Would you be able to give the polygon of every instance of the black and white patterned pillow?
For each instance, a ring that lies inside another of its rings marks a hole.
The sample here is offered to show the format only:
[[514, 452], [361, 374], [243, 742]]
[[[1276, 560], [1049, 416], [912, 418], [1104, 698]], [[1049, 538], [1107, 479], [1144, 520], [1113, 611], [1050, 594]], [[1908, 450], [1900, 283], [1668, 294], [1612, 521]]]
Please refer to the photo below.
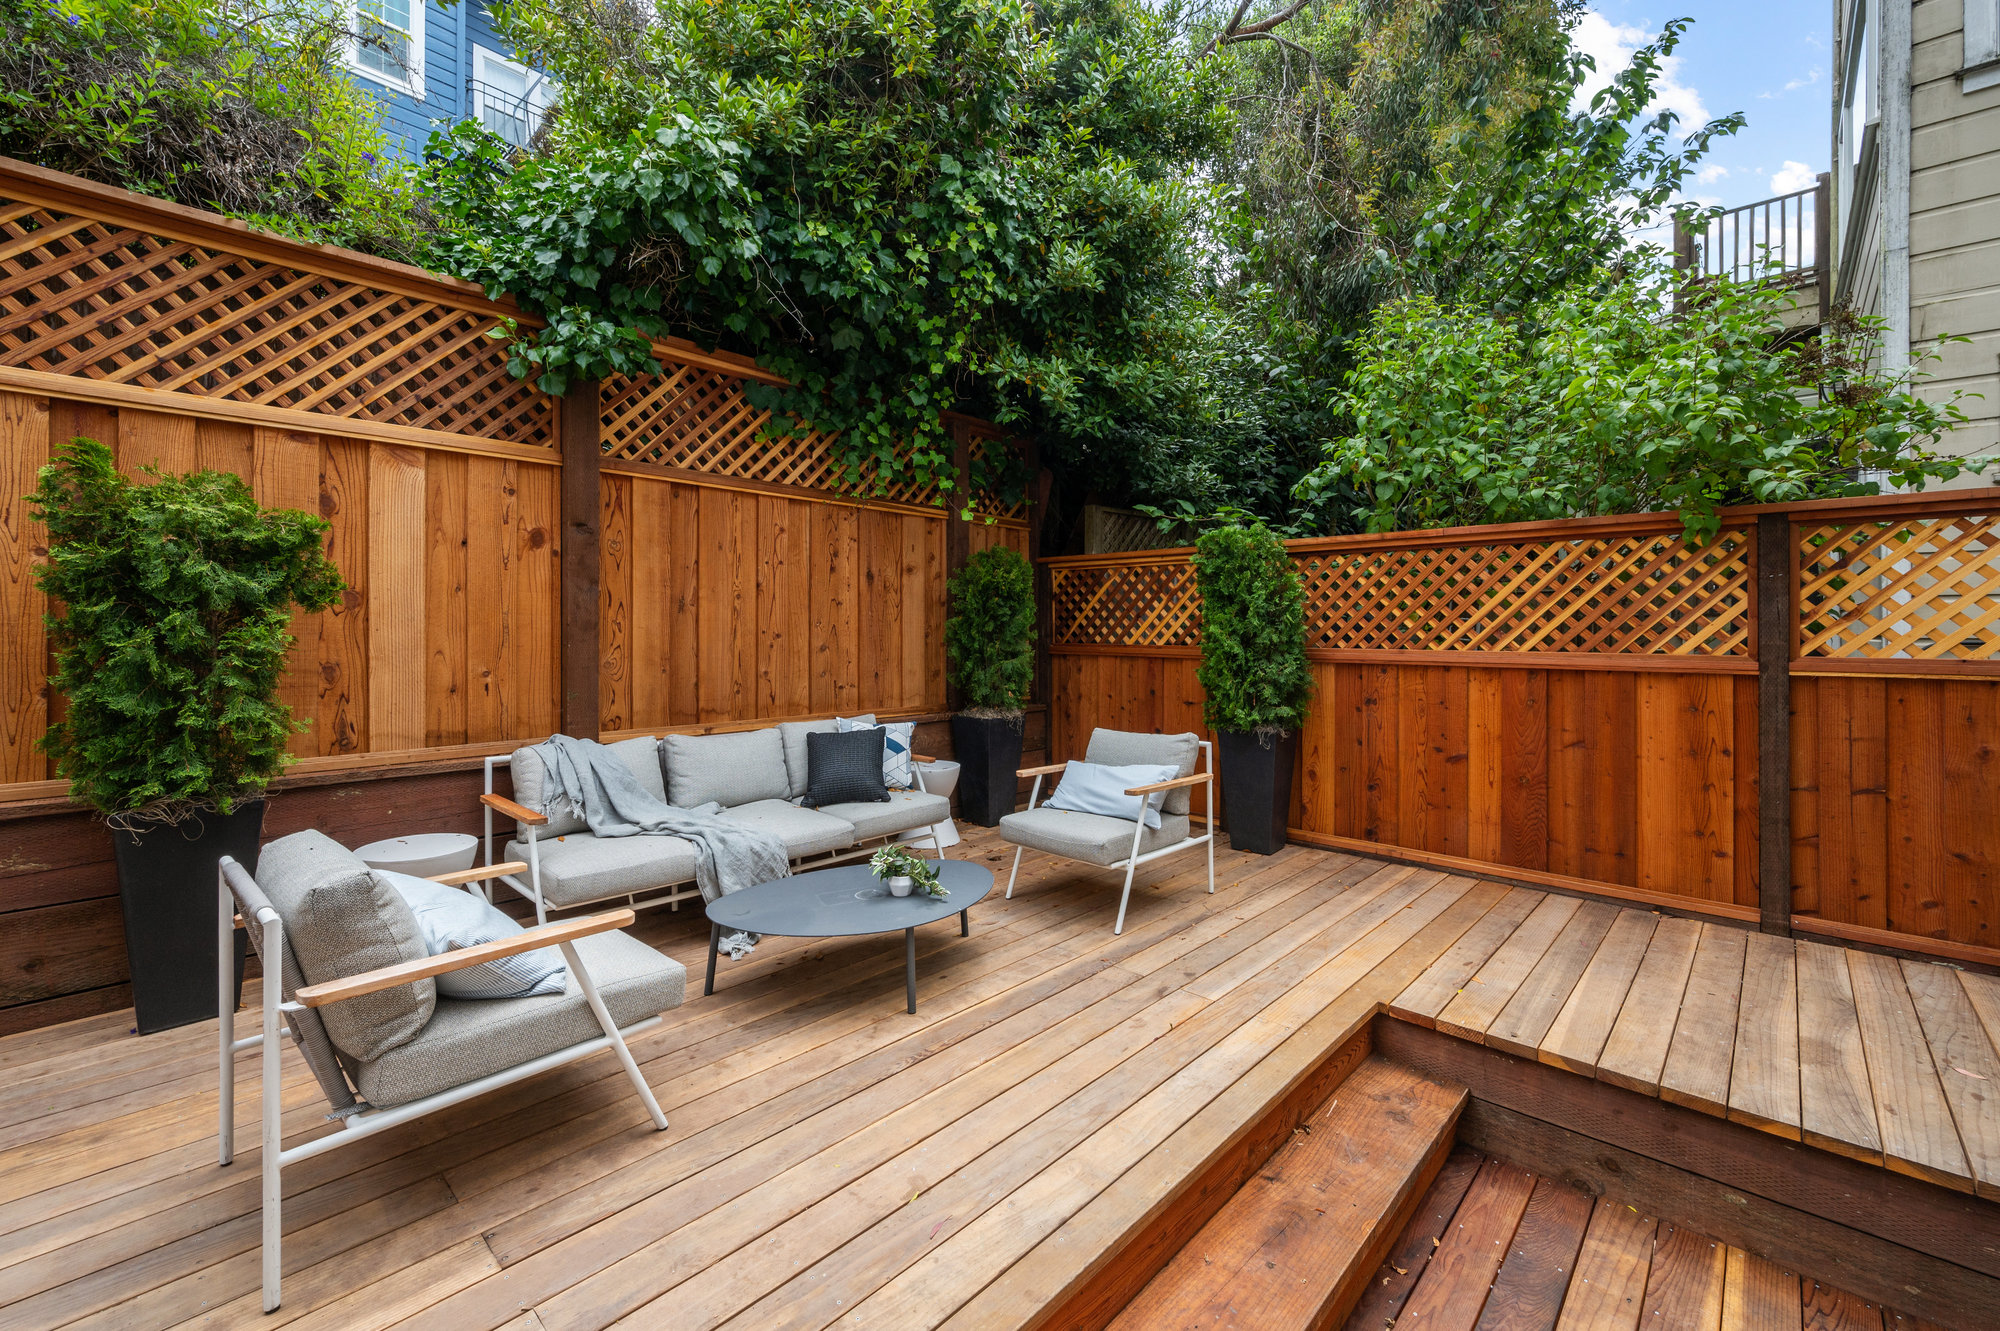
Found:
[[858, 802], [885, 802], [890, 798], [883, 774], [883, 729], [870, 728], [851, 732], [811, 733], [807, 735], [807, 791], [802, 802], [809, 807]]
[[912, 761], [914, 722], [879, 723], [870, 715], [856, 718], [836, 718], [837, 728], [844, 733], [874, 728], [884, 730], [883, 776], [888, 789], [909, 790], [914, 784]]

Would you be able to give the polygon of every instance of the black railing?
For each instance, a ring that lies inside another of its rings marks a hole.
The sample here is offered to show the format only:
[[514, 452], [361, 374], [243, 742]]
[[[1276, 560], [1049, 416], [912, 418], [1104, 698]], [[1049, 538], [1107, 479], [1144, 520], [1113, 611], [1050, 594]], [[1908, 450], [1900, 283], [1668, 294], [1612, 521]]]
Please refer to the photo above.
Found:
[[1827, 317], [1830, 303], [1830, 175], [1821, 173], [1812, 187], [1729, 209], [1708, 217], [1698, 230], [1689, 230], [1676, 223], [1674, 240], [1675, 268], [1694, 283], [1726, 278], [1738, 281], [1765, 281], [1800, 286], [1816, 284], [1821, 322]]
[[477, 120], [485, 127], [516, 148], [527, 148], [539, 124], [540, 110], [526, 97], [478, 80], [471, 80], [468, 85]]

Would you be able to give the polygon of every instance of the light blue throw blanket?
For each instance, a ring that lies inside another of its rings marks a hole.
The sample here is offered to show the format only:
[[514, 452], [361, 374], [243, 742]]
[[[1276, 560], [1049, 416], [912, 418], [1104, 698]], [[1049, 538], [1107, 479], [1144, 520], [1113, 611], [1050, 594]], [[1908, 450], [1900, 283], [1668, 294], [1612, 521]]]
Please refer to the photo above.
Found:
[[[690, 842], [696, 853], [696, 884], [705, 901], [714, 901], [741, 888], [790, 876], [790, 857], [781, 837], [723, 816], [720, 805], [712, 802], [689, 810], [671, 806], [648, 791], [610, 748], [597, 742], [559, 734], [533, 749], [544, 765], [548, 783], [545, 799], [561, 793], [580, 812], [593, 836], [612, 838], [640, 835], [673, 835]], [[721, 939], [722, 948], [740, 957], [757, 939], [740, 932]]]

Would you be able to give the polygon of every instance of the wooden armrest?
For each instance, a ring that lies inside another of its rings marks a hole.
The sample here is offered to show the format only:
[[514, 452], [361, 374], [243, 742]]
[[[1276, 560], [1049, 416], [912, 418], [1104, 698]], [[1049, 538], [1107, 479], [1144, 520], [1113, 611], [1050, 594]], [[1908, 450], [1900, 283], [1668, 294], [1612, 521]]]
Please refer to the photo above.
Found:
[[1201, 772], [1186, 776], [1127, 789], [1124, 793], [1128, 796], [1137, 796], [1182, 787], [1195, 785], [1211, 780], [1214, 774], [1207, 772]]
[[913, 753], [910, 756], [914, 762], [929, 764], [938, 762], [940, 760], [934, 756]]
[[298, 989], [295, 998], [310, 1009], [396, 987], [400, 985], [626, 926], [635, 919], [632, 909], [622, 909], [541, 926], [503, 940], [486, 943]]
[[486, 806], [513, 818], [517, 823], [534, 826], [546, 825], [549, 820], [547, 816], [533, 811], [507, 798], [490, 792], [481, 794], [480, 802]]
[[1067, 761], [1028, 769], [1021, 769], [1017, 771], [1017, 778], [1023, 778], [1062, 772], [1068, 765]]
[[446, 885], [461, 885], [515, 873], [526, 872], [530, 866], [525, 862], [506, 862], [500, 864], [477, 867], [467, 870], [432, 876], [427, 880]]

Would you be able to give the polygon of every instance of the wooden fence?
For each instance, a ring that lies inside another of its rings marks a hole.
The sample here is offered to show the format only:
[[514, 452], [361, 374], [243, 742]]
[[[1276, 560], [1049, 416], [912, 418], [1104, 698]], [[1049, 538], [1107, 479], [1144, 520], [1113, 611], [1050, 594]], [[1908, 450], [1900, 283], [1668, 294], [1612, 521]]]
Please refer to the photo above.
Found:
[[[601, 734], [738, 726], [857, 710], [932, 719], [947, 710], [942, 640], [946, 576], [969, 552], [996, 542], [1029, 549], [1027, 502], [980, 490], [967, 523], [938, 489], [841, 474], [828, 438], [772, 438], [744, 385], [770, 376], [748, 359], [661, 342], [662, 374], [583, 385], [557, 400], [507, 375], [501, 321], [535, 322], [470, 285], [350, 252], [286, 241], [207, 214], [0, 159], [0, 938], [0, 1031], [122, 1005], [123, 960], [108, 839], [72, 811], [36, 742], [62, 704], [49, 690], [42, 598], [30, 574], [46, 543], [22, 500], [57, 443], [79, 435], [107, 443], [128, 475], [209, 467], [243, 475], [261, 502], [317, 512], [330, 522], [329, 551], [350, 585], [338, 607], [300, 620], [283, 696], [310, 725], [284, 788], [306, 792], [268, 826], [317, 825], [342, 838], [470, 827], [478, 806], [466, 786], [481, 757], [560, 730]], [[982, 453], [1033, 452], [983, 421], [949, 417], [962, 483]], [[355, 781], [413, 781], [357, 794]]]
[[[2000, 490], [1730, 511], [1715, 542], [1690, 550], [1667, 514], [1295, 541], [1317, 694], [1304, 734], [1291, 823], [1300, 841], [1366, 850], [1801, 929], [2000, 962]], [[1092, 727], [1201, 729], [1198, 598], [1187, 551], [1046, 560], [1051, 593], [1051, 755], [1078, 756]]]

